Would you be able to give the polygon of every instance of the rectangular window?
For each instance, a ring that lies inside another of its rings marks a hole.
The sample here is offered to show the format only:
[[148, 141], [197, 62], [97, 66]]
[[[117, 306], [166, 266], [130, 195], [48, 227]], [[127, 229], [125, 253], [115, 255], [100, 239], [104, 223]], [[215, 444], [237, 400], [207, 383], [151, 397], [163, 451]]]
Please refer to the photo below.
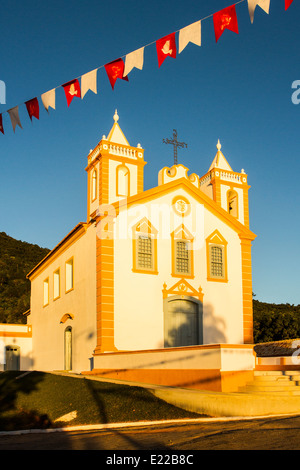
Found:
[[44, 306], [48, 305], [49, 301], [49, 278], [48, 278], [44, 280], [43, 285], [43, 304]]
[[66, 262], [65, 270], [66, 280], [66, 292], [67, 292], [73, 289], [74, 285], [74, 273], [73, 266], [74, 268], [73, 262], [73, 258], [72, 258]]
[[213, 246], [210, 246], [210, 276], [213, 278], [218, 278], [223, 279], [224, 277], [224, 247], [215, 245], [211, 245]]
[[181, 240], [177, 240], [176, 243], [176, 273], [179, 274], [188, 274], [189, 276], [191, 269], [191, 261], [190, 263], [191, 256], [191, 252], [190, 248], [189, 243], [188, 241]]
[[54, 279], [53, 290], [54, 288], [53, 293], [54, 300], [60, 297], [60, 269], [59, 269], [54, 272], [54, 276], [53, 281]]
[[153, 269], [153, 241], [151, 237], [144, 236], [140, 235], [137, 240], [137, 268], [140, 269], [150, 270]]

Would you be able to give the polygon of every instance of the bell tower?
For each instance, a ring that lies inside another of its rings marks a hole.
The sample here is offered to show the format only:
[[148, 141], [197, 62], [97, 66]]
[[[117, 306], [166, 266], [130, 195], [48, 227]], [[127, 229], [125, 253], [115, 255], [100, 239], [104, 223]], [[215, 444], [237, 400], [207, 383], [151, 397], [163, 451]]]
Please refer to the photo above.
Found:
[[143, 192], [144, 170], [144, 151], [139, 143], [135, 148], [129, 144], [119, 125], [119, 117], [116, 109], [113, 117], [114, 123], [107, 137], [104, 135], [95, 148], [91, 150], [87, 158], [88, 162], [86, 169], [88, 181], [87, 208], [87, 219], [88, 221], [95, 216], [97, 210], [100, 205], [104, 205], [111, 204], [139, 193]]
[[217, 152], [208, 171], [200, 180], [200, 189], [204, 192], [227, 212], [238, 220], [247, 227], [249, 227], [249, 216], [248, 193], [249, 187], [247, 181], [247, 175], [242, 168], [240, 173], [234, 172], [222, 152], [220, 142], [218, 139], [217, 148]]

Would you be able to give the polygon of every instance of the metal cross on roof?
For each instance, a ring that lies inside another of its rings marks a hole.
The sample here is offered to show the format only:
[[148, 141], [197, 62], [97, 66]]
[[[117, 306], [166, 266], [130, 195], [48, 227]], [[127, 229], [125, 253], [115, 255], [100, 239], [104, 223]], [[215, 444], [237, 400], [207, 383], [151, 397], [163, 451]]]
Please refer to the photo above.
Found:
[[176, 166], [178, 162], [177, 155], [177, 149], [180, 148], [187, 148], [187, 144], [183, 142], [178, 142], [177, 139], [177, 130], [173, 129], [173, 138], [172, 140], [168, 139], [163, 139], [163, 143], [170, 144], [172, 144], [174, 148], [174, 163]]

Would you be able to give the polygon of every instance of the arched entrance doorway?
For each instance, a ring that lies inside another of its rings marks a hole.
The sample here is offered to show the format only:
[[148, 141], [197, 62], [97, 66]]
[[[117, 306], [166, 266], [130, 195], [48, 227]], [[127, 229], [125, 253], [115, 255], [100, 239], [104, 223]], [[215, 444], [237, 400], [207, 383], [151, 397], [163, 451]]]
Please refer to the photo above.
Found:
[[203, 344], [203, 303], [191, 296], [179, 295], [175, 295], [164, 299], [164, 347], [175, 347], [196, 345]]

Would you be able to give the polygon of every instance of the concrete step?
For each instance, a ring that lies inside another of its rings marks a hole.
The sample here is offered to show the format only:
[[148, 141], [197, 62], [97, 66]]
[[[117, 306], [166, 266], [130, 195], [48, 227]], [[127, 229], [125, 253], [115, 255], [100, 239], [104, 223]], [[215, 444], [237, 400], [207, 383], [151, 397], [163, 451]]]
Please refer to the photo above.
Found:
[[296, 390], [300, 390], [296, 385], [291, 382], [287, 383], [278, 384], [274, 383], [267, 384], [258, 384], [254, 382], [247, 384], [239, 389], [246, 389], [249, 391], [272, 391], [274, 392], [279, 391]]
[[[275, 376], [267, 375], [265, 376], [255, 376], [254, 378], [255, 382], [260, 383], [276, 382], [280, 383], [285, 382], [291, 382], [291, 377], [282, 375], [283, 376]], [[300, 380], [299, 378], [298, 380]]]
[[259, 390], [253, 391], [248, 391], [244, 389], [237, 392], [239, 393], [243, 393], [251, 395], [279, 397], [298, 396], [300, 396], [300, 389], [298, 390], [275, 391], [257, 391]]
[[266, 371], [259, 370], [255, 370], [254, 372], [254, 376], [270, 376], [268, 375], [276, 376], [280, 376], [284, 375], [285, 371], [271, 370], [264, 370]]
[[238, 393], [258, 394], [262, 395], [285, 396], [300, 396], [300, 371], [254, 371], [254, 379], [238, 389]]
[[269, 376], [276, 377], [282, 376], [286, 377], [293, 376], [297, 377], [296, 376], [300, 377], [300, 371], [298, 370], [255, 370], [254, 373], [254, 377], [271, 377]]

